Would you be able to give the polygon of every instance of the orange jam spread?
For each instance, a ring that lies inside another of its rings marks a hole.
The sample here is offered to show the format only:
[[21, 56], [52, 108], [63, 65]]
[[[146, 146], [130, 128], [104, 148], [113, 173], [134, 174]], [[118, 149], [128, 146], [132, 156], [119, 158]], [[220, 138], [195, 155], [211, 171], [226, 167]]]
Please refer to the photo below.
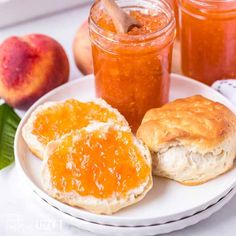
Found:
[[122, 123], [121, 118], [115, 112], [110, 110], [92, 102], [83, 103], [73, 99], [70, 99], [64, 102], [59, 103], [45, 109], [38, 114], [33, 124], [33, 129], [32, 133], [38, 137], [39, 141], [45, 144], [60, 137], [65, 134], [73, 130], [82, 128], [88, 125], [92, 121], [97, 121], [106, 122], [109, 120], [120, 121], [117, 123]]
[[48, 164], [53, 186], [58, 190], [64, 192], [69, 192], [73, 191], [83, 196], [93, 196], [97, 198], [108, 198], [117, 193], [121, 196], [125, 194], [130, 190], [134, 189], [146, 182], [151, 170], [138, 149], [133, 143], [133, 137], [130, 132], [114, 130], [112, 127], [107, 130], [103, 131], [96, 130], [92, 132], [88, 132], [83, 129], [69, 134], [70, 135], [64, 137], [58, 146], [51, 155], [48, 160]]
[[236, 78], [236, 9], [236, 1], [207, 1], [203, 4], [204, 1], [195, 1], [200, 3], [198, 4], [193, 4], [188, 0], [182, 0], [181, 13], [181, 36], [182, 70], [184, 74], [209, 85], [210, 85], [217, 80], [229, 78]]
[[170, 20], [165, 13], [158, 9], [134, 8], [126, 11], [132, 16], [141, 24], [141, 28], [134, 27], [129, 33], [117, 33], [111, 19], [106, 12], [100, 9], [95, 6], [91, 13], [90, 17], [102, 32], [94, 32], [90, 23], [90, 33], [92, 44], [96, 92], [97, 96], [105, 99], [110, 104], [121, 112], [127, 119], [133, 131], [136, 131], [144, 115], [149, 108], [159, 107], [168, 102], [169, 86], [169, 76], [171, 60], [172, 45], [175, 33], [174, 28], [162, 35], [161, 40], [157, 33], [166, 27]]

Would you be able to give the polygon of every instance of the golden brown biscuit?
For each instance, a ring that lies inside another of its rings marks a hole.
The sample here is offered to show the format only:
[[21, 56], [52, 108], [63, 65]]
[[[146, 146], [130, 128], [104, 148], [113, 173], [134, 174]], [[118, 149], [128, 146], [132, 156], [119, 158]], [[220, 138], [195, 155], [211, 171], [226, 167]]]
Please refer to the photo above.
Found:
[[225, 172], [231, 168], [236, 154], [236, 117], [230, 110], [220, 103], [212, 101], [199, 95], [176, 100], [167, 104], [160, 108], [152, 109], [147, 112], [144, 117], [142, 123], [137, 132], [137, 136], [143, 140], [153, 153], [153, 172], [154, 174], [170, 178], [185, 184], [189, 184], [193, 185], [205, 182]]

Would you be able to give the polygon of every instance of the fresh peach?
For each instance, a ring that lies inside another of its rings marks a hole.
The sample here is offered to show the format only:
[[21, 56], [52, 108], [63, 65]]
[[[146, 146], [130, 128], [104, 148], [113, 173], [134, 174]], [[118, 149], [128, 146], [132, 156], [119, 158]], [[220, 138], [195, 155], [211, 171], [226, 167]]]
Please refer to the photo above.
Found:
[[5, 40], [0, 46], [0, 97], [4, 99], [9, 105], [22, 109], [26, 108], [44, 94], [56, 87], [68, 81], [69, 75], [69, 64], [68, 59], [62, 46], [55, 40], [45, 35], [36, 34], [32, 34], [21, 37], [11, 37]]
[[89, 74], [93, 73], [93, 67], [92, 54], [91, 45], [89, 37], [88, 22], [84, 22], [77, 32], [76, 36], [73, 43], [73, 51], [76, 64], [79, 70], [84, 74]]

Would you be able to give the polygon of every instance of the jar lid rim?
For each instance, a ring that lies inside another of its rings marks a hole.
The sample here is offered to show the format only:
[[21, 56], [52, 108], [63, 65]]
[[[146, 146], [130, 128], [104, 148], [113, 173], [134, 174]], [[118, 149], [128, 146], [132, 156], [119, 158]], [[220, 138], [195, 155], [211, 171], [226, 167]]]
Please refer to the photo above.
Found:
[[[171, 7], [166, 1], [160, 0], [158, 2], [154, 0], [155, 4], [163, 4], [167, 9], [170, 15], [167, 23], [164, 27], [156, 31], [140, 35], [130, 35], [124, 34], [126, 35], [120, 35], [118, 34], [104, 29], [98, 25], [96, 23], [92, 17], [91, 18], [91, 13], [93, 9], [96, 5], [100, 3], [100, 1], [95, 1], [95, 2], [92, 6], [90, 11], [89, 24], [96, 32], [101, 34], [105, 37], [104, 38], [108, 39], [112, 41], [121, 41], [119, 40], [126, 41], [142, 41], [154, 38], [162, 35], [167, 32], [174, 27], [175, 27], [176, 23], [173, 9]], [[144, 1], [148, 1], [146, 0], [141, 0]]]

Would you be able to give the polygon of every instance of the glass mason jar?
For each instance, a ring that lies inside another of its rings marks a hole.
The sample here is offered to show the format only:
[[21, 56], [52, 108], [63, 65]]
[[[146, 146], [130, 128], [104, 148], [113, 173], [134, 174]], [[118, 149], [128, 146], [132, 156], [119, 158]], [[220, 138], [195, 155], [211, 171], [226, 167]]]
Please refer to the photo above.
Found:
[[180, 6], [181, 10], [180, 23], [181, 55], [182, 70], [183, 74], [210, 85], [215, 81], [227, 78], [236, 78], [236, 0], [180, 0]]
[[107, 15], [104, 15], [104, 9], [101, 1], [96, 1], [92, 7], [90, 13], [89, 22], [90, 38], [91, 38], [95, 80], [96, 93], [97, 97], [101, 97], [118, 110], [126, 117], [134, 133], [140, 124], [145, 112], [151, 108], [158, 107], [168, 102], [170, 73], [173, 43], [175, 36], [175, 24], [174, 13], [170, 6], [165, 1], [147, 0], [118, 0], [116, 3], [129, 12], [133, 11], [146, 13], [150, 14], [162, 14], [165, 18], [164, 25], [159, 29], [153, 32], [133, 35], [134, 34], [119, 34], [107, 29], [106, 21]]

